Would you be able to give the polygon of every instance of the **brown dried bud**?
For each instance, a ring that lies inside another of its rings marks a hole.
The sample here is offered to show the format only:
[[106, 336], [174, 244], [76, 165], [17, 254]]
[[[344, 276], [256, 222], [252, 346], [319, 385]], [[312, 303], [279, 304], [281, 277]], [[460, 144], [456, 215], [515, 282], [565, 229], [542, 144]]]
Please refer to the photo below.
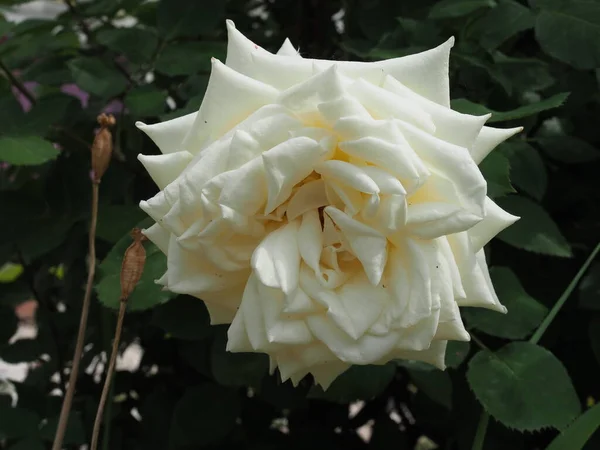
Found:
[[101, 127], [99, 131], [96, 135], [91, 150], [92, 179], [94, 183], [99, 183], [103, 175], [109, 166], [112, 154], [112, 135], [109, 129], [112, 126], [116, 123], [114, 116], [105, 114], [103, 113], [98, 116], [97, 120]]
[[143, 242], [148, 239], [142, 234], [140, 229], [134, 228], [131, 233], [134, 242], [129, 246], [125, 252], [120, 275], [121, 289], [121, 301], [126, 301], [133, 291], [142, 276], [146, 257], [146, 253], [143, 244]]

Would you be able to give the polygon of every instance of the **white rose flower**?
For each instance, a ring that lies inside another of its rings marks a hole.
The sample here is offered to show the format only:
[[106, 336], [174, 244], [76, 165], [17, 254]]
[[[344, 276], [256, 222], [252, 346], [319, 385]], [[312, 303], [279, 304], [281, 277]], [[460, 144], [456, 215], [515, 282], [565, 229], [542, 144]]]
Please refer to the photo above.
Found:
[[168, 257], [167, 270], [159, 282], [174, 292], [196, 296], [206, 303], [213, 324], [231, 323], [228, 333], [229, 352], [264, 352], [270, 356], [272, 370], [278, 367], [282, 378], [298, 383], [309, 372], [324, 388], [352, 364], [383, 364], [395, 358], [421, 360], [443, 368], [447, 340], [470, 340], [461, 320], [459, 306], [476, 306], [505, 312], [492, 287], [482, 247], [495, 235], [516, 220], [486, 196], [487, 186], [477, 164], [497, 145], [520, 130], [484, 127], [489, 116], [472, 116], [452, 111], [449, 106], [448, 60], [453, 38], [436, 48], [414, 55], [372, 63], [302, 59], [287, 39], [276, 55], [250, 42], [228, 21], [229, 38], [226, 65], [213, 58], [211, 77], [199, 112], [154, 125], [137, 124], [153, 139], [163, 154], [138, 157], [162, 191], [140, 205], [157, 223], [144, 232]]

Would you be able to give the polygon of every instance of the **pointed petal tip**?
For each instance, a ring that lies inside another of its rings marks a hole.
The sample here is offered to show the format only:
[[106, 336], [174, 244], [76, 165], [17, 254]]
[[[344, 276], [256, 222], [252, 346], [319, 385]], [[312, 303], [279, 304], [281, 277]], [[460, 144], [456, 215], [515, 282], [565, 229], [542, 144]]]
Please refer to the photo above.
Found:
[[225, 21], [227, 29], [229, 30], [233, 30], [236, 29], [235, 23], [230, 19], [226, 19]]
[[144, 129], [148, 127], [149, 125], [141, 121], [136, 121], [135, 124], [136, 127], [141, 130], [144, 131]]

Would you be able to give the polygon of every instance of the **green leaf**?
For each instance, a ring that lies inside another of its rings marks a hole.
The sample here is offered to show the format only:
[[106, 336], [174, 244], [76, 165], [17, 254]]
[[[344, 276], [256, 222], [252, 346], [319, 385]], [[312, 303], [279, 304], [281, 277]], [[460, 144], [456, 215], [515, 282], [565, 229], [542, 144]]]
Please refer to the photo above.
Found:
[[44, 352], [43, 350], [42, 343], [39, 339], [20, 339], [13, 343], [0, 348], [0, 358], [5, 361], [11, 364], [14, 364], [22, 362], [30, 362], [38, 360]]
[[452, 382], [448, 373], [440, 370], [423, 371], [419, 370], [409, 370], [409, 375], [412, 381], [417, 388], [428, 396], [433, 401], [440, 404], [449, 410], [452, 410]]
[[541, 60], [534, 58], [517, 58], [504, 55], [499, 52], [495, 52], [493, 57], [495, 69], [504, 77], [510, 79], [513, 86], [521, 91], [541, 91], [555, 84], [556, 80], [551, 74], [549, 64]]
[[248, 386], [259, 387], [264, 376], [267, 375], [269, 368], [269, 360], [267, 354], [253, 353], [233, 353], [226, 351], [227, 337], [227, 326], [223, 327], [219, 327], [215, 332], [215, 337], [211, 351], [211, 367], [212, 373], [216, 381], [221, 385], [234, 387], [241, 386]]
[[513, 81], [500, 71], [498, 70], [498, 66], [479, 56], [475, 56], [468, 52], [472, 52], [472, 47], [468, 47], [466, 43], [458, 48], [462, 48], [462, 52], [460, 51], [453, 52], [453, 56], [455, 60], [463, 61], [463, 70], [469, 67], [484, 71], [488, 77], [504, 89], [507, 95], [511, 95], [513, 90]]
[[592, 350], [595, 354], [597, 363], [600, 364], [600, 317], [594, 317], [590, 322], [588, 330], [588, 333]]
[[505, 41], [518, 33], [534, 26], [534, 16], [530, 9], [513, 0], [499, 0], [497, 6], [488, 10], [485, 14], [471, 25], [471, 33], [484, 48], [488, 50], [493, 50], [497, 48]]
[[68, 66], [75, 81], [79, 87], [86, 91], [99, 97], [106, 98], [112, 97], [124, 91], [127, 85], [127, 79], [115, 68], [111, 67], [98, 58], [86, 57], [81, 57], [69, 61]]
[[150, 61], [154, 55], [158, 45], [158, 36], [153, 30], [142, 28], [116, 28], [114, 29], [107, 29], [99, 31], [96, 36], [98, 41], [115, 52], [123, 54], [134, 64], [142, 64]]
[[210, 320], [205, 304], [202, 300], [186, 295], [180, 295], [161, 305], [157, 306], [153, 311], [152, 324], [162, 329], [172, 337], [185, 340], [193, 340], [202, 339], [210, 335], [211, 331]]
[[483, 8], [490, 8], [496, 6], [495, 1], [491, 0], [441, 0], [443, 1], [436, 2], [429, 12], [429, 17], [435, 19], [452, 18], [461, 17]]
[[127, 95], [124, 100], [125, 105], [133, 116], [141, 117], [148, 116], [157, 116], [164, 112], [166, 105], [166, 101], [168, 96], [167, 92], [159, 90], [152, 86], [143, 86], [132, 89]]
[[34, 412], [21, 407], [12, 407], [8, 405], [0, 404], [0, 435], [5, 439], [14, 439], [25, 438], [36, 435], [38, 431], [38, 426], [40, 422], [40, 417]]
[[492, 198], [502, 197], [515, 191], [511, 184], [511, 181], [509, 176], [510, 168], [508, 158], [499, 152], [492, 152], [480, 163], [479, 167], [483, 175], [487, 182], [488, 189], [487, 194]]
[[556, 108], [562, 105], [568, 97], [569, 93], [560, 93], [541, 101], [520, 107], [510, 111], [502, 112], [493, 111], [482, 105], [477, 104], [463, 98], [452, 100], [451, 104], [453, 109], [463, 113], [477, 115], [483, 115], [492, 112], [492, 116], [487, 123], [500, 122], [519, 119], [531, 116], [547, 110]]
[[587, 309], [600, 311], [600, 264], [597, 263], [591, 267], [589, 271], [582, 280], [579, 286], [579, 304], [582, 308]]
[[470, 351], [471, 346], [469, 342], [457, 341], [448, 341], [445, 358], [445, 363], [448, 368], [458, 368], [464, 361], [468, 355]]
[[184, 0], [161, 0], [158, 5], [157, 16], [158, 26], [159, 32], [169, 38], [180, 36], [196, 36], [212, 32], [218, 25], [222, 25], [224, 21], [225, 7], [225, 3], [221, 0], [198, 0], [194, 1]]
[[565, 430], [553, 440], [546, 450], [581, 450], [596, 430], [600, 429], [600, 404], [597, 404], [586, 411]]
[[200, 446], [214, 444], [227, 436], [234, 428], [240, 412], [240, 405], [238, 395], [235, 390], [213, 384], [206, 383], [198, 386], [189, 388], [184, 394], [175, 407], [171, 429], [171, 442], [192, 446]]
[[600, 150], [579, 138], [571, 136], [557, 135], [537, 138], [533, 141], [540, 145], [545, 154], [557, 161], [565, 163], [585, 163], [595, 161], [600, 159]]
[[376, 365], [352, 366], [338, 377], [335, 380], [325, 392], [320, 386], [314, 386], [309, 393], [309, 398], [315, 398], [322, 399], [338, 403], [348, 403], [355, 400], [367, 400], [375, 397], [385, 390], [395, 375], [395, 364], [389, 363], [385, 365]]
[[194, 42], [183, 42], [181, 43], [173, 43], [165, 47], [161, 52], [156, 62], [155, 66], [157, 71], [169, 76], [188, 75], [196, 74], [202, 72], [210, 73], [211, 67], [211, 58], [224, 59], [226, 48], [224, 44], [216, 43]]
[[548, 312], [547, 308], [526, 293], [515, 274], [508, 267], [494, 267], [490, 271], [492, 281], [500, 301], [509, 311], [505, 314], [480, 308], [462, 308], [461, 313], [467, 321], [469, 326], [482, 331], [490, 335], [515, 340], [525, 338], [533, 332], [542, 321]]
[[0, 306], [0, 346], [4, 345], [14, 335], [17, 330], [18, 320], [13, 309], [2, 306]]
[[515, 247], [536, 253], [562, 257], [572, 257], [570, 245], [561, 233], [555, 222], [541, 206], [524, 197], [513, 195], [496, 200], [499, 206], [514, 215], [519, 216], [520, 220], [500, 233], [497, 238]]
[[[166, 302], [176, 294], [163, 290], [161, 286], [154, 282], [165, 273], [167, 266], [166, 256], [151, 242], [145, 242], [146, 260], [142, 277], [127, 302], [129, 310], [144, 310]], [[121, 267], [125, 251], [132, 242], [131, 237], [127, 234], [115, 244], [100, 266], [102, 277], [96, 288], [99, 300], [107, 307], [118, 309], [120, 301], [120, 277]], [[153, 222], [150, 218], [138, 224], [139, 229], [150, 226]]]
[[16, 264], [9, 262], [3, 264], [0, 268], [0, 283], [9, 283], [15, 281], [23, 272], [23, 266], [20, 264]]
[[513, 342], [495, 352], [481, 351], [470, 360], [467, 376], [470, 387], [487, 412], [507, 427], [523, 431], [533, 431], [548, 427], [563, 429], [580, 413], [580, 402], [567, 372], [561, 362], [550, 352], [542, 347], [526, 342]]
[[123, 236], [127, 234], [141, 221], [148, 216], [136, 205], [122, 205], [100, 204], [99, 209], [96, 236], [109, 242], [114, 243], [118, 242]]
[[46, 449], [45, 445], [42, 440], [37, 437], [29, 437], [19, 441], [13, 445], [7, 448], [9, 450], [44, 450]]
[[502, 144], [498, 150], [508, 158], [510, 166], [510, 176], [512, 183], [522, 191], [539, 201], [542, 199], [546, 191], [548, 182], [546, 168], [544, 162], [539, 153], [535, 148], [525, 142], [519, 141], [514, 141]]
[[537, 0], [536, 6], [541, 9], [536, 18], [535, 31], [536, 37], [544, 52], [579, 69], [592, 69], [600, 66], [600, 4], [596, 2], [587, 0]]
[[36, 136], [4, 136], [0, 138], [0, 161], [4, 161], [14, 165], [37, 165], [42, 164], [51, 160], [56, 159], [60, 152], [49, 142]]
[[[82, 420], [80, 414], [72, 412], [69, 417], [64, 437], [64, 444], [73, 446], [74, 445], [80, 446], [86, 442], [86, 437]], [[51, 442], [53, 441], [57, 430], [59, 419], [58, 415], [48, 419], [41, 428], [39, 432], [41, 437], [45, 440]]]

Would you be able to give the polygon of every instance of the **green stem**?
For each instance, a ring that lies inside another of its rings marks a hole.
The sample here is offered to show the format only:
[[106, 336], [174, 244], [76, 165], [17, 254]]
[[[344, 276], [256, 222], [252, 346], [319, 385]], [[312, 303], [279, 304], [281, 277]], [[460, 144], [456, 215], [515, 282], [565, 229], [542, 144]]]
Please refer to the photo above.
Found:
[[600, 250], [600, 243], [598, 243], [590, 255], [586, 260], [558, 300], [549, 313], [529, 340], [530, 343], [537, 344], [562, 307], [573, 291]]
[[478, 337], [471, 332], [470, 333], [471, 339], [476, 343], [478, 347], [479, 347], [483, 350], [487, 351], [491, 351]]
[[482, 450], [484, 443], [488, 425], [490, 417], [488, 413], [484, 411], [481, 415], [477, 428], [472, 447], [472, 450]]
[[[540, 325], [529, 341], [530, 343], [537, 344], [541, 338], [577, 285], [600, 250], [600, 241], [591, 253], [560, 297], [549, 313]], [[489, 414], [484, 411], [481, 416], [473, 443], [472, 450], [482, 450], [489, 421]], [[477, 339], [472, 336], [473, 340], [479, 344], [483, 344]]]

